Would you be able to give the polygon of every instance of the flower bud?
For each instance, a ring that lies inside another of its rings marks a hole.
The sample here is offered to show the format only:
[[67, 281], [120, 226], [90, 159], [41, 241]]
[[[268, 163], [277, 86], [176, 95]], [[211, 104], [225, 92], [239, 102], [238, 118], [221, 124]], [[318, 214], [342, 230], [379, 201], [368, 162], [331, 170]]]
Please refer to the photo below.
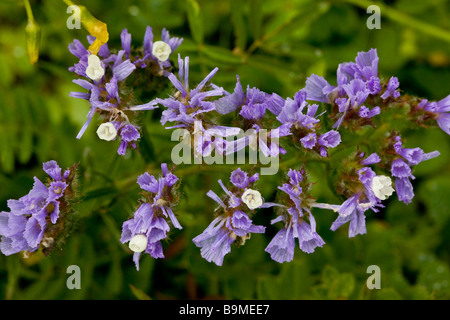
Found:
[[371, 188], [375, 195], [375, 196], [381, 200], [384, 200], [388, 198], [394, 191], [390, 177], [382, 175], [378, 176], [375, 176], [372, 180], [371, 184]]
[[148, 241], [146, 236], [142, 234], [139, 234], [132, 237], [129, 243], [129, 248], [134, 252], [142, 252], [146, 249], [148, 242]]
[[153, 54], [159, 61], [163, 62], [166, 61], [169, 57], [172, 51], [170, 46], [166, 43], [162, 41], [157, 41], [153, 43], [152, 55]]
[[244, 203], [248, 206], [248, 208], [252, 210], [257, 208], [261, 206], [263, 202], [262, 197], [259, 191], [254, 190], [250, 189], [247, 189], [244, 193], [241, 198]]
[[97, 130], [97, 134], [100, 139], [107, 141], [111, 141], [115, 139], [117, 135], [117, 131], [113, 123], [109, 122], [105, 123], [102, 123]]
[[95, 81], [101, 80], [104, 75], [105, 71], [101, 64], [100, 58], [98, 56], [94, 55], [90, 55], [88, 58], [88, 66], [86, 69], [86, 75], [91, 79]]
[[39, 53], [40, 33], [41, 34], [39, 25], [33, 20], [35, 19], [29, 19], [28, 23], [25, 29], [27, 49], [27, 53], [31, 64], [32, 64], [36, 63], [38, 59]]

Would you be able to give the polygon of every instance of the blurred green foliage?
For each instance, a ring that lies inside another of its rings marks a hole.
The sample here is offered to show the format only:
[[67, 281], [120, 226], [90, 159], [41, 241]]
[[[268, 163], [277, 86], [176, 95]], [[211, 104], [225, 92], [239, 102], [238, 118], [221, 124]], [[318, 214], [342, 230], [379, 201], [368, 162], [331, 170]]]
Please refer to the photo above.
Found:
[[[20, 1], [4, 0], [0, 4], [0, 210], [7, 210], [6, 200], [22, 197], [31, 188], [33, 175], [43, 179], [42, 162], [54, 159], [64, 168], [79, 161], [81, 185], [85, 200], [77, 209], [79, 222], [62, 251], [55, 251], [46, 259], [38, 253], [25, 260], [20, 255], [0, 256], [0, 299], [179, 299], [183, 298], [268, 299], [450, 299], [450, 198], [449, 137], [437, 128], [411, 130], [404, 133], [408, 147], [420, 146], [427, 152], [439, 149], [441, 156], [416, 168], [414, 181], [416, 196], [408, 207], [391, 196], [384, 211], [367, 214], [368, 234], [348, 239], [346, 226], [333, 233], [328, 229], [335, 217], [331, 212], [318, 210], [315, 214], [319, 233], [327, 244], [309, 256], [297, 248], [294, 261], [280, 265], [269, 258], [264, 250], [278, 226], [269, 226], [265, 235], [255, 235], [241, 248], [233, 247], [221, 268], [202, 259], [191, 239], [202, 231], [211, 220], [213, 201], [204, 195], [208, 189], [219, 191], [217, 178], [227, 180], [233, 166], [180, 166], [175, 172], [183, 181], [183, 196], [177, 213], [184, 230], [174, 230], [164, 248], [166, 259], [155, 260], [145, 254], [137, 273], [129, 249], [119, 242], [122, 222], [132, 215], [139, 197], [136, 176], [146, 171], [157, 174], [161, 161], [170, 162], [170, 132], [159, 125], [157, 112], [149, 112], [142, 121], [147, 128], [138, 151], [119, 158], [111, 145], [96, 138], [94, 126], [90, 126], [81, 140], [74, 139], [84, 122], [89, 107], [87, 102], [68, 97], [69, 92], [78, 90], [68, 69], [76, 60], [66, 48], [75, 37], [87, 44], [85, 30], [66, 29], [66, 7], [62, 1], [48, 0], [30, 1], [36, 21], [40, 24], [42, 35], [39, 61], [33, 66], [28, 62], [25, 39], [26, 13]], [[394, 0], [381, 3], [381, 30], [368, 30], [366, 7], [373, 2], [293, 0], [208, 1], [204, 0], [101, 0], [95, 1], [78, 1], [109, 26], [110, 48], [120, 47], [120, 31], [125, 28], [132, 34], [135, 47], [141, 45], [146, 25], [152, 25], [157, 36], [164, 26], [174, 35], [183, 37], [184, 41], [178, 51], [182, 56], [189, 55], [191, 64], [190, 80], [198, 81], [214, 67], [221, 68], [213, 82], [231, 91], [239, 73], [242, 83], [287, 97], [302, 89], [307, 76], [312, 73], [326, 76], [333, 85], [338, 63], [353, 60], [357, 52], [377, 48], [380, 59], [379, 70], [383, 76], [398, 76], [403, 92], [434, 100], [441, 99], [450, 93], [450, 35], [449, 1]], [[68, 290], [66, 268], [73, 263], [81, 268], [81, 290]], [[378, 265], [381, 270], [381, 290], [368, 290], [366, 285], [368, 265]], [[274, 186], [283, 178], [281, 172], [276, 176], [263, 177], [258, 186], [266, 198], [271, 198]], [[325, 186], [312, 189], [319, 201], [337, 201], [331, 190]], [[309, 166], [313, 181], [327, 180], [327, 173], [319, 163]], [[274, 212], [267, 210], [255, 216], [255, 224], [269, 225]]]

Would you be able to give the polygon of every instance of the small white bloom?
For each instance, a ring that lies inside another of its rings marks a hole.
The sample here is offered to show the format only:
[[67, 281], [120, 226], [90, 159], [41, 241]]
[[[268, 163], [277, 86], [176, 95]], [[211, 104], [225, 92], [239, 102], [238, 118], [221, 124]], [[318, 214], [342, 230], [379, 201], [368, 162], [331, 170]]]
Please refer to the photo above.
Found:
[[254, 190], [250, 189], [247, 189], [243, 194], [241, 198], [243, 202], [247, 205], [249, 209], [254, 209], [259, 207], [263, 204], [263, 200], [261, 195], [259, 191]]
[[390, 177], [382, 175], [378, 176], [375, 176], [372, 180], [371, 184], [371, 188], [375, 195], [375, 196], [381, 200], [384, 200], [388, 198], [395, 191], [392, 187], [392, 182]]
[[159, 61], [163, 62], [167, 60], [172, 52], [171, 47], [166, 43], [162, 41], [157, 41], [153, 43], [152, 55], [153, 54]]
[[133, 237], [132, 238], [129, 243], [129, 248], [134, 252], [142, 252], [146, 249], [148, 241], [146, 236], [142, 234], [138, 234]]
[[91, 79], [95, 81], [99, 80], [104, 76], [105, 72], [104, 68], [102, 67], [101, 62], [98, 56], [96, 55], [89, 55], [88, 60], [88, 66], [86, 69], [86, 75]]
[[109, 122], [105, 123], [102, 123], [97, 130], [97, 134], [99, 138], [103, 140], [110, 141], [114, 139], [117, 135], [117, 131], [113, 123]]

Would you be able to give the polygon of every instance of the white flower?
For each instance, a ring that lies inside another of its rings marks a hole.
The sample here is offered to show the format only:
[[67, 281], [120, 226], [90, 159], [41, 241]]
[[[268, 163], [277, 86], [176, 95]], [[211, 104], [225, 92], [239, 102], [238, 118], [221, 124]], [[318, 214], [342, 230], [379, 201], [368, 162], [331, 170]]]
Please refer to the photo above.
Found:
[[129, 244], [129, 248], [134, 252], [142, 252], [146, 249], [148, 241], [146, 236], [142, 234], [138, 234], [134, 236], [133, 236], [130, 241]]
[[157, 41], [153, 43], [152, 55], [153, 54], [159, 61], [163, 62], [167, 60], [172, 52], [171, 47], [166, 43], [162, 41]]
[[102, 123], [97, 130], [97, 134], [99, 138], [103, 140], [110, 141], [114, 139], [117, 135], [117, 131], [113, 123], [109, 122], [105, 123]]
[[388, 198], [394, 191], [390, 177], [382, 175], [378, 176], [375, 176], [372, 180], [371, 184], [371, 188], [375, 195], [375, 196], [381, 200], [384, 200]]
[[263, 204], [263, 200], [261, 195], [259, 191], [254, 190], [250, 189], [247, 189], [243, 194], [241, 198], [243, 202], [247, 205], [249, 209], [254, 209], [259, 207]]
[[98, 56], [94, 55], [89, 55], [88, 60], [88, 66], [86, 69], [86, 75], [91, 79], [95, 81], [100, 80], [103, 76], [105, 73], [105, 71], [101, 64], [101, 62]]

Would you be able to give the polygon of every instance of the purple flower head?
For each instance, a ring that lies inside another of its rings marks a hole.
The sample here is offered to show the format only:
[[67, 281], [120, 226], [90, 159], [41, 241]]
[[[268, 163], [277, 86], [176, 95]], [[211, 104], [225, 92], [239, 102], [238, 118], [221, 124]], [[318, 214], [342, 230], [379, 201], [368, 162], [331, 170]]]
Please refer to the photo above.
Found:
[[302, 90], [295, 94], [294, 99], [287, 98], [282, 109], [277, 118], [283, 125], [288, 127], [293, 136], [301, 136], [299, 140], [305, 149], [314, 149], [322, 156], [327, 156], [327, 148], [335, 148], [341, 141], [340, 135], [337, 131], [333, 130], [319, 136], [316, 134], [316, 125], [321, 121], [317, 118], [324, 113], [316, 115], [318, 108], [318, 104], [308, 105], [306, 99], [308, 93]]
[[391, 173], [395, 180], [396, 191], [398, 196], [398, 199], [408, 205], [412, 200], [414, 196], [413, 187], [410, 179], [415, 179], [412, 173], [412, 167], [419, 164], [420, 162], [435, 158], [441, 154], [437, 151], [426, 153], [420, 148], [403, 148], [403, 144], [400, 136], [394, 136], [394, 149], [397, 154], [391, 164]]
[[306, 99], [320, 102], [329, 103], [330, 101], [330, 94], [334, 91], [336, 87], [331, 86], [323, 77], [313, 74], [307, 78], [305, 87], [303, 90], [306, 94]]
[[291, 124], [291, 126], [299, 128], [312, 129], [317, 122], [321, 121], [317, 117], [321, 115], [316, 115], [318, 107], [317, 104], [310, 105], [306, 102], [307, 94], [305, 91], [299, 91], [294, 95], [294, 99], [286, 98], [285, 104], [277, 118], [282, 124]]
[[61, 181], [62, 179], [61, 173], [61, 169], [58, 165], [56, 161], [52, 160], [53, 161], [49, 161], [43, 164], [43, 169], [53, 180], [57, 181]]
[[359, 79], [354, 79], [349, 82], [349, 83], [342, 86], [347, 95], [350, 100], [350, 107], [354, 109], [356, 109], [363, 104], [366, 99], [370, 93], [364, 81]]
[[[316, 232], [316, 222], [307, 204], [302, 204], [305, 195], [304, 193], [307, 186], [303, 184], [307, 182], [303, 172], [290, 169], [288, 174], [289, 182], [284, 184], [278, 188], [288, 195], [290, 202], [285, 205], [274, 204], [285, 208], [285, 212], [277, 218], [272, 220], [272, 224], [280, 221], [284, 222], [284, 226], [275, 236], [266, 248], [265, 251], [269, 253], [272, 259], [280, 263], [291, 261], [294, 257], [295, 241], [296, 237], [299, 242], [299, 248], [306, 253], [310, 253], [314, 252], [316, 247], [322, 247], [325, 242]], [[301, 188], [300, 184], [304, 185]]]
[[63, 196], [65, 190], [68, 186], [68, 184], [62, 181], [53, 181], [52, 183], [51, 181], [49, 188], [48, 187], [49, 193], [49, 199], [54, 200], [58, 199]]
[[262, 119], [265, 114], [266, 110], [270, 110], [273, 114], [278, 115], [284, 103], [284, 99], [274, 93], [270, 95], [254, 87], [247, 86], [246, 92], [244, 92], [239, 76], [237, 75], [237, 81], [233, 93], [224, 92], [225, 96], [215, 101], [215, 110], [220, 114], [226, 114], [234, 111], [240, 108], [239, 114], [244, 118], [255, 123]]
[[448, 96], [441, 100], [437, 102], [430, 102], [426, 99], [422, 99], [422, 100], [417, 107], [431, 113], [436, 120], [439, 127], [450, 136], [450, 94]]
[[382, 88], [381, 83], [379, 78], [377, 77], [372, 76], [366, 83], [367, 88], [369, 91], [371, 95], [375, 95], [379, 94]]
[[341, 138], [340, 133], [334, 130], [331, 130], [326, 133], [321, 135], [318, 139], [318, 145], [321, 146], [328, 148], [334, 148], [339, 145], [341, 141]]
[[289, 179], [288, 183], [284, 183], [279, 189], [289, 196], [289, 201], [284, 205], [274, 203], [270, 206], [279, 206], [285, 209], [283, 213], [277, 218], [272, 220], [272, 224], [281, 221], [285, 224], [283, 227], [275, 236], [269, 244], [265, 251], [269, 253], [272, 259], [280, 263], [290, 261], [294, 258], [295, 238], [298, 239], [300, 249], [307, 253], [313, 253], [316, 247], [322, 247], [325, 243], [321, 237], [316, 233], [316, 222], [310, 210], [308, 202], [303, 203], [303, 199], [309, 198], [305, 193], [309, 187], [306, 181], [305, 172], [290, 169], [287, 175]]
[[379, 156], [375, 153], [370, 154], [367, 158], [364, 159], [362, 158], [366, 155], [363, 153], [360, 154], [361, 159], [360, 164], [364, 166], [371, 165], [377, 163], [379, 163], [381, 160]]
[[178, 127], [193, 127], [194, 122], [201, 119], [199, 118], [202, 113], [213, 111], [215, 107], [214, 103], [210, 101], [206, 101], [206, 99], [215, 96], [219, 96], [223, 95], [223, 88], [214, 87], [210, 90], [205, 90], [207, 85], [218, 70], [218, 68], [213, 69], [194, 89], [189, 89], [188, 77], [189, 63], [189, 57], [186, 57], [183, 62], [179, 55], [178, 61], [179, 67], [178, 79], [172, 72], [168, 77], [174, 87], [178, 90], [174, 96], [166, 99], [161, 99], [157, 98], [155, 102], [160, 104], [167, 108], [163, 113], [161, 118], [161, 122], [163, 125], [167, 122], [175, 122], [179, 124]]
[[405, 178], [401, 177], [403, 178], [396, 178], [395, 181], [395, 187], [398, 197], [399, 201], [401, 201], [407, 204], [411, 203], [411, 202], [414, 197], [414, 193], [412, 184], [409, 178]]
[[355, 60], [356, 64], [354, 65], [355, 73], [355, 78], [359, 78], [365, 80], [369, 80], [373, 78], [378, 78], [378, 66], [379, 58], [377, 54], [377, 49], [371, 49], [367, 52], [359, 52]]
[[[334, 231], [343, 225], [349, 222], [349, 238], [354, 237], [359, 234], [363, 234], [367, 233], [364, 212], [366, 211], [364, 207], [360, 206], [358, 201], [360, 194], [356, 194], [348, 199], [341, 205], [338, 218], [334, 221], [331, 227], [331, 230]], [[340, 213], [346, 214], [344, 215]]]
[[[49, 250], [52, 249], [42, 241], [46, 233], [48, 227], [59, 223], [60, 211], [60, 203], [66, 201], [66, 191], [69, 185], [70, 170], [66, 170], [63, 178], [61, 175], [61, 169], [55, 161], [49, 161], [43, 164], [44, 171], [53, 179], [48, 183], [48, 187], [35, 176], [33, 187], [28, 194], [17, 200], [11, 199], [7, 202], [10, 212], [0, 212], [0, 250], [4, 255], [9, 255], [23, 251], [33, 252], [41, 248]], [[54, 231], [51, 237], [55, 237]]]
[[392, 97], [395, 99], [399, 97], [400, 96], [400, 92], [397, 90], [399, 86], [399, 83], [398, 78], [394, 77], [391, 77], [387, 85], [387, 87], [385, 91], [381, 96], [381, 98], [385, 100], [386, 99], [390, 97]]
[[137, 128], [131, 124], [127, 124], [122, 127], [120, 131], [121, 143], [117, 152], [118, 152], [119, 155], [125, 155], [127, 147], [129, 146], [133, 148], [136, 148], [135, 140], [136, 141], [140, 138], [140, 134]]
[[[144, 57], [136, 60], [134, 63], [142, 68], [145, 68], [151, 64], [153, 61], [163, 73], [163, 75], [169, 75], [165, 70], [171, 67], [170, 61], [169, 59], [171, 54], [180, 46], [183, 41], [183, 38], [174, 37], [170, 37], [169, 33], [164, 27], [161, 34], [161, 40], [154, 41], [154, 36], [152, 28], [149, 26], [147, 26], [143, 41]], [[162, 42], [164, 46], [168, 47], [169, 51], [164, 54], [168, 57], [162, 61], [161, 56], [157, 53], [159, 52], [157, 46], [162, 44]]]
[[123, 243], [129, 242], [130, 249], [134, 251], [133, 260], [135, 262], [137, 270], [139, 270], [139, 260], [142, 252], [148, 253], [154, 258], [164, 258], [161, 241], [167, 237], [167, 233], [170, 229], [167, 219], [171, 221], [173, 226], [178, 229], [182, 229], [172, 209], [174, 199], [173, 188], [178, 179], [173, 173], [168, 170], [167, 164], [161, 164], [162, 176], [158, 179], [146, 172], [137, 178], [137, 182], [142, 189], [148, 193], [145, 195], [146, 201], [140, 205], [134, 214], [132, 219], [125, 221], [122, 226], [122, 233], [120, 241]]
[[134, 214], [134, 218], [124, 222], [122, 228], [122, 233], [120, 241], [123, 243], [130, 242], [130, 249], [134, 250], [133, 261], [135, 262], [137, 270], [139, 270], [139, 259], [142, 251], [149, 254], [154, 258], [164, 258], [160, 241], [166, 238], [170, 228], [165, 219], [158, 215], [154, 207], [148, 203], [142, 203]]
[[130, 58], [131, 52], [131, 41], [132, 37], [130, 33], [128, 33], [127, 29], [123, 29], [120, 38], [121, 38], [121, 42], [122, 48], [125, 52], [126, 57], [129, 58]]
[[247, 90], [245, 104], [243, 105], [239, 114], [244, 118], [248, 120], [252, 120], [256, 122], [263, 118], [267, 107], [266, 100], [271, 96], [263, 92], [256, 88], [250, 88], [248, 85]]
[[245, 189], [250, 185], [248, 184], [252, 184], [259, 179], [259, 174], [257, 173], [249, 177], [247, 173], [239, 168], [238, 168], [231, 173], [230, 180], [233, 185], [239, 188]]
[[200, 235], [196, 236], [193, 240], [196, 246], [201, 248], [201, 256], [209, 262], [213, 262], [221, 267], [225, 255], [231, 251], [231, 244], [239, 238], [242, 245], [246, 239], [250, 238], [251, 233], [265, 233], [265, 227], [254, 225], [248, 215], [244, 210], [252, 209], [251, 205], [254, 198], [258, 193], [261, 200], [260, 193], [247, 187], [258, 179], [258, 175], [254, 175], [249, 178], [247, 174], [240, 169], [236, 169], [231, 175], [230, 180], [238, 190], [230, 190], [225, 187], [221, 180], [217, 181], [227, 196], [226, 201], [222, 200], [214, 191], [210, 190], [206, 195], [219, 204], [221, 212]]
[[329, 207], [340, 214], [330, 228], [334, 231], [343, 225], [349, 222], [349, 237], [353, 237], [357, 235], [366, 233], [365, 218], [365, 212], [370, 209], [375, 212], [378, 212], [377, 207], [383, 207], [382, 201], [388, 198], [394, 191], [392, 185], [392, 181], [388, 176], [378, 175], [367, 165], [378, 163], [382, 160], [375, 152], [366, 157], [364, 153], [359, 153], [357, 157], [361, 166], [356, 172], [358, 176], [359, 184], [355, 184], [353, 180], [348, 190], [354, 194], [348, 198], [339, 206], [331, 206]]
[[381, 110], [379, 106], [373, 107], [375, 108], [370, 109], [365, 106], [361, 106], [358, 112], [358, 115], [363, 118], [371, 118], [376, 115], [380, 114]]
[[304, 148], [309, 149], [313, 149], [317, 142], [317, 137], [316, 133], [309, 133], [304, 137], [300, 139], [301, 142]]

